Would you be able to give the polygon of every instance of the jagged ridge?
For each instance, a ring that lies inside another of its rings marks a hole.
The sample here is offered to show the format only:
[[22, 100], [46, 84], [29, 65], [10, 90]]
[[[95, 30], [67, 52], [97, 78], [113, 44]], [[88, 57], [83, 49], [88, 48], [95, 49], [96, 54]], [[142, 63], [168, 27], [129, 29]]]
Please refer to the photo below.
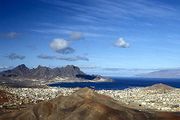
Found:
[[80, 75], [81, 76], [86, 75], [85, 73], [80, 70], [77, 66], [72, 65], [68, 65], [65, 67], [61, 67], [51, 68], [43, 66], [39, 66], [36, 68], [30, 69], [23, 64], [18, 66], [13, 69], [1, 72], [0, 75], [3, 77], [14, 77], [25, 78], [42, 79], [50, 79], [58, 76], [61, 77], [75, 77]]

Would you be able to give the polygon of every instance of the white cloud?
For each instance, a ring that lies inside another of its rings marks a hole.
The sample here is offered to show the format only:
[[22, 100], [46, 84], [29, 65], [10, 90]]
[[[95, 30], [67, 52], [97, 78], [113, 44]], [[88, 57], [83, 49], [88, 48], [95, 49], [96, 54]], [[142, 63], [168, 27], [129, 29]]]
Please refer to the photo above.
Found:
[[68, 47], [69, 47], [69, 42], [65, 40], [60, 38], [58, 38], [54, 39], [50, 44], [50, 47], [54, 50], [56, 51], [64, 49]]
[[126, 42], [123, 38], [119, 38], [115, 43], [114, 45], [118, 47], [125, 48], [129, 47], [129, 43]]
[[70, 33], [70, 38], [73, 40], [78, 40], [83, 39], [84, 36], [82, 32], [76, 32], [74, 31]]
[[74, 49], [70, 47], [70, 45], [69, 41], [65, 40], [61, 38], [57, 38], [53, 40], [50, 44], [50, 46], [55, 52], [63, 54], [70, 54], [76, 51]]

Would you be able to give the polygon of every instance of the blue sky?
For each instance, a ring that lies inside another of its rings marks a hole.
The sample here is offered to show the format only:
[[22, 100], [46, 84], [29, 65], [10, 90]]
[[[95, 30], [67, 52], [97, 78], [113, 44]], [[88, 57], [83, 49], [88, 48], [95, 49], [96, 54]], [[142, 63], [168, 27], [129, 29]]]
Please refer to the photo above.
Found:
[[85, 72], [107, 75], [123, 76], [152, 71], [157, 69], [176, 68], [180, 68], [180, 33], [179, 29], [180, 27], [180, 1], [176, 0], [170, 1], [172, 0], [0, 0], [0, 68], [4, 68], [18, 65], [23, 63], [30, 67], [35, 67], [40, 64], [52, 67], [59, 66], [64, 66], [68, 64], [76, 65], [82, 68]]

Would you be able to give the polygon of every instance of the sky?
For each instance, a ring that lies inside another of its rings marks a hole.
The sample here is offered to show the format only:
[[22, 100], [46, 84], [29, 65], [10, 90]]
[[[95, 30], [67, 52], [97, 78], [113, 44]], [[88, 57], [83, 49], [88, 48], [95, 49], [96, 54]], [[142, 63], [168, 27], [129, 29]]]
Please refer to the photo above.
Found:
[[161, 69], [176, 68], [180, 68], [180, 29], [180, 0], [97, 0], [0, 0], [0, 69], [14, 67], [20, 64], [25, 64], [29, 67], [35, 67], [41, 65], [52, 67], [60, 67], [70, 64], [78, 66], [87, 73], [107, 75], [110, 76], [127, 76]]

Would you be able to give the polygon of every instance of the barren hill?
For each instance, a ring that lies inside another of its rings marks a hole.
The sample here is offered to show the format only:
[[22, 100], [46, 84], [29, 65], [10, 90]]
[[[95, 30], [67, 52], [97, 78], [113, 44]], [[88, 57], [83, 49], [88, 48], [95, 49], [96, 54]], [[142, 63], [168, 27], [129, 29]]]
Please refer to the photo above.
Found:
[[180, 118], [180, 117], [179, 113], [171, 113], [155, 112], [157, 113], [150, 111], [151, 112], [145, 111], [140, 111], [123, 106], [116, 101], [109, 97], [95, 93], [93, 90], [86, 88], [82, 89], [69, 96], [65, 97], [61, 96], [51, 100], [50, 101], [46, 101], [33, 106], [32, 108], [25, 110], [17, 112], [10, 113], [0, 116], [0, 120], [179, 120]]

